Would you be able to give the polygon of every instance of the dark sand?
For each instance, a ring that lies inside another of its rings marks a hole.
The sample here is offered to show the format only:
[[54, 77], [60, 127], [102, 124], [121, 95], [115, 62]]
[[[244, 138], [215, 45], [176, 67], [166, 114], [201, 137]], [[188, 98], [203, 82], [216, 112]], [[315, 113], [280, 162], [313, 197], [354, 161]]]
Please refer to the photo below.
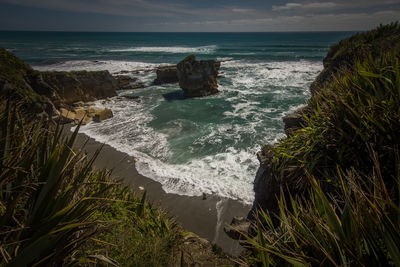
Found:
[[[161, 186], [161, 184], [139, 174], [136, 169], [134, 158], [124, 153], [120, 152], [108, 145], [104, 145], [103, 149], [94, 164], [94, 167], [100, 169], [104, 168], [113, 169], [113, 178], [120, 179], [128, 185], [132, 187], [135, 192], [141, 192], [139, 187], [143, 187], [147, 192], [147, 199], [151, 202], [159, 205], [171, 215], [175, 217], [185, 230], [192, 232], [218, 245], [227, 253], [233, 256], [238, 255], [242, 249], [238, 242], [231, 239], [226, 235], [223, 229], [225, 224], [229, 224], [234, 216], [246, 216], [251, 207], [231, 199], [223, 199], [217, 196], [208, 195], [204, 201], [202, 197], [191, 197], [165, 193]], [[102, 145], [86, 135], [79, 133], [76, 143], [77, 147], [80, 147], [87, 141], [86, 145], [84, 149], [90, 156]], [[218, 217], [217, 206], [219, 207], [220, 213]], [[66, 130], [70, 133], [69, 129]]]

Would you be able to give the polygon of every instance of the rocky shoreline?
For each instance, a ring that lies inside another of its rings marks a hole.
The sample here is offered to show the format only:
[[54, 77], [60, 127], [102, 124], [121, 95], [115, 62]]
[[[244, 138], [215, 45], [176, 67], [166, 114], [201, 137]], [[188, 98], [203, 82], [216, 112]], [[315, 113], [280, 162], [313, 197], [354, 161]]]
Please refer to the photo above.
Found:
[[[112, 101], [112, 98], [118, 96], [117, 91], [129, 89], [143, 88], [145, 85], [138, 83], [136, 78], [132, 78], [129, 72], [119, 73], [113, 76], [107, 71], [38, 72], [4, 49], [0, 49], [4, 60], [2, 66], [6, 65], [8, 72], [16, 69], [16, 75], [3, 72], [4, 76], [0, 77], [0, 90], [3, 100], [10, 99], [23, 102], [27, 106], [23, 109], [33, 111], [31, 115], [47, 120], [56, 120], [67, 125], [65, 133], [71, 136], [71, 123], [84, 125], [92, 121], [98, 122], [113, 117], [112, 110], [107, 108], [101, 109], [96, 107], [93, 102], [101, 99], [105, 102]], [[211, 241], [221, 247], [225, 253], [237, 256], [242, 249], [237, 242], [224, 235], [223, 227], [230, 222], [235, 215], [246, 216], [250, 207], [238, 201], [227, 199], [222, 199], [216, 196], [211, 196], [190, 197], [165, 193], [160, 184], [139, 174], [135, 168], [136, 159], [116, 150], [105, 144], [95, 163], [95, 167], [99, 169], [107, 168], [115, 170], [113, 177], [117, 179], [123, 179], [124, 183], [130, 185], [138, 192], [147, 190], [149, 200], [166, 209], [170, 215], [175, 216], [185, 229], [209, 240], [207, 244], [202, 241], [203, 246], [211, 247]], [[197, 61], [190, 57], [189, 63], [182, 67], [175, 66], [161, 67], [155, 70], [160, 83], [175, 82], [181, 81], [177, 76], [179, 72], [183, 85], [188, 84], [193, 87], [199, 82], [201, 92], [195, 96], [210, 95], [203, 90], [211, 90], [216, 93], [218, 70], [220, 63], [215, 61]], [[101, 144], [83, 134], [78, 134], [76, 147], [79, 148], [85, 144], [85, 151], [89, 156], [95, 153]], [[193, 72], [189, 72], [188, 68], [197, 73], [201, 73], [204, 81], [191, 79]], [[15, 86], [17, 81], [21, 82], [20, 90], [11, 91]], [[137, 97], [121, 96], [135, 100], [140, 101]], [[198, 72], [191, 64], [200, 66]], [[192, 97], [196, 94], [190, 93], [187, 97]], [[171, 73], [177, 77], [170, 79]], [[31, 109], [37, 104], [37, 109]], [[193, 240], [193, 236], [187, 240]]]

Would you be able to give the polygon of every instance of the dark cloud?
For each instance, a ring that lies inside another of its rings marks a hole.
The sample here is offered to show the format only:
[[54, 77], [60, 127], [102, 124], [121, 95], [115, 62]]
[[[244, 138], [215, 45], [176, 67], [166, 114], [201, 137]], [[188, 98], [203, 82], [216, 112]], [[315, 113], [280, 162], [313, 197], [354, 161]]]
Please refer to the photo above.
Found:
[[[245, 1], [235, 0], [94, 0], [0, 0], [0, 27], [4, 30], [14, 30], [33, 29], [42, 30], [50, 28], [60, 30], [155, 31], [297, 31], [320, 30], [365, 30], [382, 23], [388, 23], [400, 19], [400, 0], [336, 0], [295, 0], [289, 1], [267, 0], [249, 0]], [[29, 16], [22, 16], [25, 12]]]

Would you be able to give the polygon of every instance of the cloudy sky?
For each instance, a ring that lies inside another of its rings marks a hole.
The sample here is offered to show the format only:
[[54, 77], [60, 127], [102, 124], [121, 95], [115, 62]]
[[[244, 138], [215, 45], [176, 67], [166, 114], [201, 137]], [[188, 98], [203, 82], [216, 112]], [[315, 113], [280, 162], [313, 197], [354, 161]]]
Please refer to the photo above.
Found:
[[365, 30], [400, 19], [400, 0], [293, 0], [289, 1], [267, 0], [0, 0], [0, 30], [46, 30], [69, 31], [243, 31], [310, 31]]

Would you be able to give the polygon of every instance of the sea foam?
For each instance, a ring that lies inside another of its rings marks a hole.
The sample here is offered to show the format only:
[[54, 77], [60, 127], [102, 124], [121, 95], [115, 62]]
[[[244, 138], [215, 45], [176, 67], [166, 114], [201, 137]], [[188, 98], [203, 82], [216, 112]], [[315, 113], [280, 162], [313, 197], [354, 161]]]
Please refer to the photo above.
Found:
[[212, 45], [208, 46], [192, 47], [188, 47], [178, 46], [174, 47], [168, 46], [170, 47], [152, 46], [136, 47], [117, 49], [111, 49], [107, 51], [111, 52], [132, 52], [153, 53], [175, 53], [184, 54], [188, 53], [205, 54], [210, 54], [215, 52], [218, 46]]
[[160, 64], [130, 61], [104, 60], [93, 60], [95, 61], [87, 60], [72, 60], [70, 61], [66, 61], [49, 65], [41, 66], [34, 66], [35, 69], [41, 71], [76, 71], [80, 70], [93, 71], [107, 70], [112, 74], [121, 72], [122, 71], [147, 70], [153, 69], [160, 65]]
[[[200, 99], [168, 100], [162, 96], [166, 93], [179, 90], [178, 85], [152, 86], [145, 89], [120, 92], [120, 95], [139, 95], [141, 103], [115, 96], [110, 103], [95, 102], [98, 106], [111, 108], [114, 114], [114, 118], [98, 123], [91, 123], [81, 127], [81, 131], [100, 142], [106, 143], [121, 151], [137, 158], [136, 169], [143, 175], [161, 183], [165, 192], [193, 196], [205, 194], [214, 194], [224, 198], [234, 199], [250, 204], [255, 196], [252, 190], [254, 177], [258, 167], [258, 163], [255, 153], [266, 143], [272, 144], [284, 137], [282, 117], [302, 106], [309, 95], [308, 86], [322, 68], [322, 63], [313, 61], [259, 62], [251, 62], [244, 60], [230, 60], [222, 63], [221, 70], [225, 77], [219, 80], [220, 94]], [[111, 61], [90, 63], [85, 61], [72, 64], [71, 68], [82, 64], [87, 69], [106, 67], [114, 73], [127, 68], [142, 68], [147, 67], [141, 63]], [[196, 112], [209, 110], [222, 114], [215, 122], [198, 120]], [[149, 81], [155, 78], [155, 73], [147, 73], [144, 77]], [[162, 112], [163, 120], [157, 112], [161, 107], [169, 111]]]

